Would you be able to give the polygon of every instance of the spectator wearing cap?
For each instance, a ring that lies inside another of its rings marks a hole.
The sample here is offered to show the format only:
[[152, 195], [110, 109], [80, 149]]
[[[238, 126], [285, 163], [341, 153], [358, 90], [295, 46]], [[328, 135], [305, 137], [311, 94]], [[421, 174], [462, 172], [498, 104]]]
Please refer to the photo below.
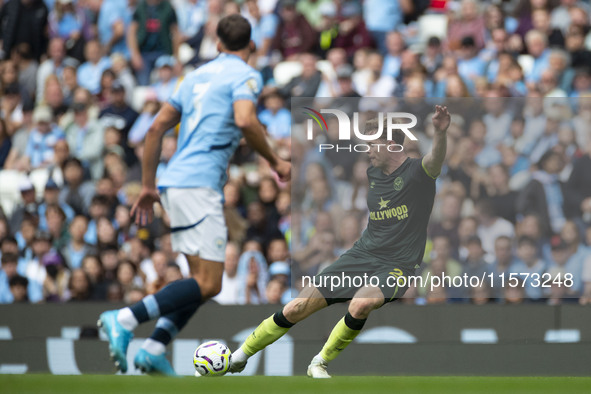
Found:
[[356, 2], [347, 2], [343, 4], [341, 11], [341, 19], [338, 26], [338, 34], [334, 41], [334, 47], [345, 49], [347, 56], [352, 57], [357, 50], [363, 48], [373, 46], [373, 39], [371, 35], [368, 31], [363, 20], [361, 6]]
[[125, 36], [127, 30], [131, 22], [132, 16], [131, 8], [135, 2], [134, 0], [103, 0], [99, 10], [97, 23], [98, 37], [105, 53], [118, 53], [128, 57], [129, 53]]
[[47, 31], [48, 9], [42, 0], [8, 0], [0, 9], [0, 37], [2, 37], [2, 46], [0, 49], [0, 60], [10, 57], [13, 49], [20, 43], [28, 43], [34, 58], [39, 61], [42, 55], [46, 53], [47, 45]]
[[[268, 303], [278, 303], [285, 304], [291, 300], [290, 280], [291, 274], [291, 268], [289, 263], [284, 261], [275, 261], [268, 267], [269, 280], [267, 287], [267, 299]], [[276, 285], [271, 283], [276, 282]]]
[[285, 59], [293, 59], [296, 55], [309, 52], [313, 52], [316, 48], [317, 44], [316, 38], [317, 34], [307, 21], [305, 17], [296, 10], [296, 1], [292, 0], [281, 0], [279, 7], [279, 11], [280, 21], [273, 41], [272, 48], [279, 51]]
[[178, 49], [178, 35], [177, 16], [175, 11], [169, 1], [157, 0], [140, 0], [133, 15], [133, 19], [127, 32], [127, 42], [131, 57], [131, 64], [136, 73], [138, 84], [144, 86], [149, 85], [150, 81], [150, 76], [156, 61], [161, 55], [172, 55], [177, 53]]
[[174, 74], [173, 69], [176, 63], [174, 57], [167, 55], [162, 55], [156, 60], [155, 65], [157, 72], [157, 81], [151, 86], [156, 92], [159, 102], [166, 102], [173, 94], [178, 84], [178, 79]]
[[367, 0], [363, 2], [363, 15], [365, 24], [373, 37], [381, 54], [385, 55], [387, 51], [386, 44], [386, 37], [387, 33], [396, 30], [403, 21], [403, 15], [399, 0]]
[[67, 204], [59, 201], [59, 197], [60, 191], [59, 187], [55, 181], [51, 177], [47, 182], [45, 186], [43, 197], [43, 202], [39, 204], [37, 213], [39, 217], [39, 229], [46, 231], [48, 230], [47, 226], [47, 222], [45, 216], [48, 205], [57, 205], [61, 208], [65, 215], [68, 223], [71, 222], [75, 215], [74, 209]]
[[139, 114], [126, 102], [126, 89], [119, 79], [115, 79], [112, 84], [106, 107], [100, 113], [99, 118], [104, 126], [112, 126], [116, 128], [119, 134], [119, 143], [125, 153], [125, 158], [128, 165], [136, 161], [132, 150], [127, 143], [129, 132], [132, 126], [137, 119]]
[[77, 74], [78, 85], [88, 90], [91, 94], [95, 95], [100, 92], [100, 82], [103, 72], [110, 67], [110, 59], [102, 56], [100, 44], [98, 40], [94, 39], [89, 41], [85, 44], [84, 53], [86, 62], [80, 65]]
[[95, 192], [94, 184], [90, 181], [84, 181], [84, 170], [80, 161], [76, 158], [69, 158], [64, 162], [63, 173], [65, 183], [60, 192], [59, 200], [61, 204], [66, 204], [72, 207], [72, 208], [76, 214], [87, 214], [93, 197]]
[[71, 153], [82, 162], [85, 168], [89, 170], [92, 179], [98, 179], [102, 176], [103, 170], [103, 164], [102, 157], [104, 145], [104, 129], [98, 120], [91, 119], [89, 112], [89, 102], [75, 98], [72, 108], [74, 115], [74, 121], [65, 128], [65, 134]]
[[53, 116], [49, 107], [45, 106], [38, 106], [33, 113], [33, 123], [35, 126], [29, 136], [28, 143], [25, 152], [26, 162], [25, 166], [32, 169], [49, 166], [53, 161], [53, 148], [58, 140], [65, 137], [64, 133], [58, 126], [53, 123]]
[[284, 99], [277, 91], [273, 91], [263, 97], [263, 104], [265, 109], [259, 114], [259, 118], [262, 124], [266, 127], [267, 131], [272, 138], [276, 140], [287, 139], [291, 137], [291, 114], [284, 106]]
[[14, 230], [19, 229], [26, 214], [34, 215], [34, 216], [38, 215], [38, 204], [36, 200], [35, 189], [28, 177], [23, 177], [19, 184], [19, 188], [22, 201], [19, 203], [13, 211], [10, 218], [10, 228]]

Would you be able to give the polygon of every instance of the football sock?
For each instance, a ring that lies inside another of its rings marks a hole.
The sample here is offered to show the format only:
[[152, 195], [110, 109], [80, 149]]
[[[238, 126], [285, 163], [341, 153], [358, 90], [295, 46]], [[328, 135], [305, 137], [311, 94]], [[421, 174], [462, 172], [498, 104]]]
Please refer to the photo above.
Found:
[[[191, 278], [176, 281], [171, 283], [155, 294], [146, 296], [139, 302], [127, 308], [123, 308], [118, 314], [117, 319], [122, 326], [129, 330], [133, 330], [139, 324], [163, 316], [192, 304], [201, 304], [201, 290], [196, 280]], [[131, 316], [128, 312], [131, 311]]]
[[327, 341], [319, 354], [326, 362], [334, 360], [338, 355], [343, 350], [350, 344], [359, 333], [366, 321], [366, 319], [356, 319], [348, 312], [345, 317], [339, 321], [333, 329]]
[[[197, 310], [200, 304], [198, 303], [194, 303], [184, 307], [184, 308], [177, 310], [159, 318], [156, 324], [156, 326], [149, 340], [145, 341], [145, 345], [150, 340], [155, 341], [163, 345], [160, 353], [151, 353], [156, 355], [163, 353], [165, 348], [184, 326]], [[151, 351], [146, 348], [146, 350]]]
[[149, 353], [156, 356], [160, 355], [165, 353], [166, 347], [164, 344], [151, 338], [148, 338], [142, 345], [142, 349], [146, 350]]
[[277, 340], [285, 334], [294, 324], [288, 321], [283, 314], [283, 312], [279, 311], [272, 316], [264, 320], [249, 336], [240, 348], [241, 352], [238, 353], [238, 359], [242, 358], [242, 351], [248, 358]]

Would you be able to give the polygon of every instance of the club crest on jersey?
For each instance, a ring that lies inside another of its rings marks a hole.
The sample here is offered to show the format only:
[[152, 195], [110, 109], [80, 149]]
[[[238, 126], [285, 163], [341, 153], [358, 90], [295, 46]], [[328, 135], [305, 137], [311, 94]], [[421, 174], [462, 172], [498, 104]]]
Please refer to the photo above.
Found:
[[371, 181], [370, 186], [370, 187], [372, 190], [375, 186], [375, 181]]
[[246, 82], [246, 85], [250, 88], [253, 93], [256, 93], [258, 90], [258, 84], [257, 82], [253, 77]]
[[394, 190], [399, 191], [403, 188], [404, 184], [404, 181], [402, 177], [397, 177], [394, 181], [393, 186], [394, 184]]

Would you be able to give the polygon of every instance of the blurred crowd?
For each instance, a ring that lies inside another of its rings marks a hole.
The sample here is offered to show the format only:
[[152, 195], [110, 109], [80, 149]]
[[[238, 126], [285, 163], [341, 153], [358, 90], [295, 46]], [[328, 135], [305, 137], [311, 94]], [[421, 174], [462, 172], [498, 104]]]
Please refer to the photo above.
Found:
[[[508, 294], [497, 294], [497, 289], [481, 288], [474, 294], [447, 294], [445, 290], [410, 289], [408, 302], [445, 302], [472, 297], [475, 303], [499, 299], [522, 301], [557, 302], [566, 294], [584, 303], [591, 298], [591, 265], [588, 247], [591, 243], [591, 132], [591, 101], [585, 99], [591, 90], [591, 7], [587, 1], [565, 0], [462, 1], [356, 0], [0, 0], [0, 254], [0, 303], [102, 300], [132, 302], [189, 273], [186, 259], [171, 250], [167, 215], [159, 209], [153, 224], [138, 229], [128, 214], [140, 190], [144, 135], [159, 109], [175, 90], [185, 74], [217, 56], [215, 30], [220, 17], [239, 12], [251, 22], [256, 51], [248, 62], [262, 73], [265, 85], [258, 106], [259, 116], [280, 155], [301, 163], [291, 184], [281, 184], [268, 166], [243, 143], [233, 157], [224, 191], [229, 237], [222, 293], [214, 300], [224, 304], [283, 303], [298, 287], [300, 275], [314, 274], [355, 243], [367, 221], [365, 159], [359, 155], [315, 155], [294, 133], [289, 108], [293, 97], [325, 97], [345, 101], [375, 97], [456, 99], [447, 163], [438, 185], [423, 272], [473, 272], [492, 267], [502, 272], [560, 272], [578, 269], [576, 288], [538, 289], [528, 282]], [[165, 135], [159, 169], [163, 169], [177, 148], [175, 129]], [[418, 143], [405, 147], [410, 155], [423, 155], [429, 148], [429, 126], [426, 120]], [[558, 110], [544, 108], [549, 96], [559, 100]], [[518, 106], [499, 97], [514, 97]], [[420, 119], [429, 119], [427, 105]]]

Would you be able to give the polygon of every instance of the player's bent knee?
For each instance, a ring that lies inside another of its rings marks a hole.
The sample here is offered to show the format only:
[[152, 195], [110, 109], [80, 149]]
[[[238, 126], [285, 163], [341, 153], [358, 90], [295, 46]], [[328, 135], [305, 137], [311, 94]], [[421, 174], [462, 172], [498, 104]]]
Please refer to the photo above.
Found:
[[305, 317], [306, 308], [308, 299], [304, 299], [296, 298], [288, 303], [283, 309], [283, 313], [287, 320], [292, 323], [297, 323]]
[[368, 317], [371, 312], [375, 309], [379, 308], [383, 303], [383, 299], [367, 298], [355, 298], [351, 301], [349, 309], [350, 314], [354, 317], [363, 319]]

